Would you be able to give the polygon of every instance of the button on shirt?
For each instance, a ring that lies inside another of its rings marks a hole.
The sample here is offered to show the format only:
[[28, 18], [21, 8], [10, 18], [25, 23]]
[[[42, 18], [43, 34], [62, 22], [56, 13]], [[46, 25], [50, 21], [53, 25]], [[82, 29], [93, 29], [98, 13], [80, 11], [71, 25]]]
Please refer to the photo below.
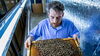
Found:
[[66, 38], [71, 37], [74, 35], [72, 34], [77, 34], [78, 32], [77, 28], [76, 28], [72, 22], [66, 19], [62, 19], [62, 21], [61, 25], [55, 28], [52, 27], [50, 23], [49, 19], [45, 19], [40, 22], [39, 23], [39, 24], [30, 31], [29, 36], [34, 37], [33, 39], [36, 40], [38, 37], [42, 37], [42, 40], [51, 39], [62, 38]]

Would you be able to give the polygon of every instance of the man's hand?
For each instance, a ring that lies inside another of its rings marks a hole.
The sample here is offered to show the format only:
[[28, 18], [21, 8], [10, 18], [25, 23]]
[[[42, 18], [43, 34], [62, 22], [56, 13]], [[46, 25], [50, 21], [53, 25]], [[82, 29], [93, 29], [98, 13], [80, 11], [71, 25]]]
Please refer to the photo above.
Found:
[[74, 41], [75, 39], [79, 47], [80, 43], [79, 41], [80, 41], [77, 34], [75, 34], [73, 35]]
[[32, 37], [27, 37], [29, 38], [25, 41], [24, 45], [25, 43], [25, 47], [27, 50], [30, 46], [32, 41]]

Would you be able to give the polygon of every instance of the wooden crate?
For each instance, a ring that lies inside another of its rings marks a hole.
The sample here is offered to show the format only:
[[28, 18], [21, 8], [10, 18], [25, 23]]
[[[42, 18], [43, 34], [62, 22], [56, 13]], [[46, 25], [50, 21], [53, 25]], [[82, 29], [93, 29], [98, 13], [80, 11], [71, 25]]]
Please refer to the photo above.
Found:
[[[77, 41], [72, 38], [65, 38], [62, 40], [66, 41], [70, 41], [70, 43], [74, 46], [72, 47], [76, 49], [80, 52], [78, 54], [74, 55], [71, 56], [82, 56], [82, 54], [78, 44]], [[39, 56], [39, 52], [37, 48], [36, 47], [32, 45], [29, 49], [27, 53], [27, 56]], [[36, 43], [38, 41], [33, 41], [32, 44]]]
[[39, 4], [32, 4], [33, 12], [35, 14], [42, 14], [43, 12], [43, 7], [41, 3], [37, 3]]

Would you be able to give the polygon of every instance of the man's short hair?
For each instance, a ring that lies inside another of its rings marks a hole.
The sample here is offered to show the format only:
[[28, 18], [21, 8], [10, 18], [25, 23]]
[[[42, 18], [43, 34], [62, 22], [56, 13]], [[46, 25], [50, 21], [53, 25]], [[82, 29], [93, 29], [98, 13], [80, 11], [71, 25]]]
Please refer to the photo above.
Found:
[[57, 1], [53, 1], [49, 3], [48, 6], [48, 10], [52, 9], [51, 8], [58, 11], [64, 11], [64, 6], [61, 2]]

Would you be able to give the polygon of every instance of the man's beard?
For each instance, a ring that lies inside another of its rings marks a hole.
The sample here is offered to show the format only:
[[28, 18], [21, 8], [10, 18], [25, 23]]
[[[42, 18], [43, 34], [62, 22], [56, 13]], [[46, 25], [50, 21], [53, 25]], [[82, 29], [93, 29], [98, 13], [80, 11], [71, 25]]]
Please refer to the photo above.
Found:
[[61, 23], [51, 23], [52, 27], [56, 28], [57, 27], [61, 25]]
[[51, 23], [52, 27], [56, 28], [56, 27], [60, 26], [59, 25], [52, 23], [52, 25]]

